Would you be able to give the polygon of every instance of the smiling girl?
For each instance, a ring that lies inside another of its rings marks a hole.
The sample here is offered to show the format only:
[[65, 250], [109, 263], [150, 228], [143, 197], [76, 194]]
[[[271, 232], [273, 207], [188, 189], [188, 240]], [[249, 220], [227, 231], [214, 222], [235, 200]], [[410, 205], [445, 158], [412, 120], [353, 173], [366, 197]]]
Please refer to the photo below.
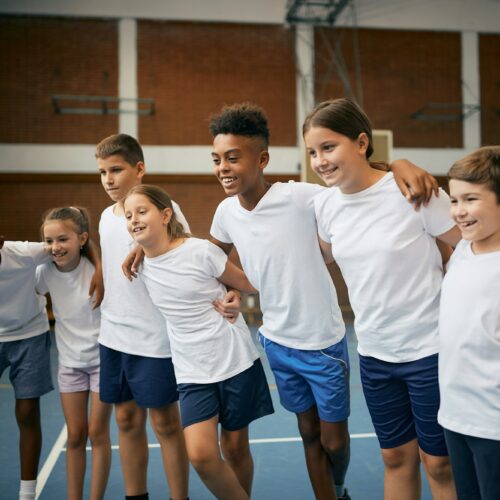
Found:
[[[100, 309], [93, 309], [88, 293], [89, 285], [95, 270], [89, 259], [89, 217], [83, 208], [65, 207], [52, 209], [44, 216], [41, 230], [43, 238], [51, 253], [53, 261], [37, 268], [37, 291], [42, 294], [50, 293], [56, 323], [55, 332], [59, 360], [58, 381], [62, 406], [68, 431], [66, 461], [67, 473], [67, 497], [71, 500], [82, 499], [86, 462], [86, 444], [88, 436], [92, 447], [91, 500], [103, 499], [109, 473], [111, 454], [109, 431], [109, 422], [112, 406], [99, 400], [99, 355], [98, 338], [100, 323]], [[90, 416], [87, 408], [90, 398]]]
[[392, 173], [375, 169], [369, 159], [373, 152], [371, 125], [365, 113], [350, 99], [338, 99], [319, 104], [306, 118], [303, 128], [304, 138], [313, 170], [331, 187], [314, 198], [321, 247], [326, 261], [337, 261], [347, 285], [351, 305], [354, 312], [363, 390], [380, 445], [385, 467], [384, 490], [386, 500], [420, 498], [420, 481], [419, 462], [423, 462], [434, 498], [450, 500], [456, 498], [443, 431], [437, 422], [439, 402], [438, 373], [438, 312], [440, 288], [443, 272], [440, 253], [436, 244], [436, 237], [453, 247], [459, 241], [459, 232], [449, 216], [449, 199], [444, 192], [432, 197], [428, 205], [417, 212], [401, 197]]
[[[209, 241], [191, 237], [177, 220], [169, 196], [157, 186], [139, 185], [130, 190], [123, 202], [129, 233], [144, 250], [145, 256], [141, 276], [153, 302], [168, 322], [173, 364], [178, 385], [181, 414], [189, 459], [206, 485], [217, 498], [236, 500], [250, 498], [253, 464], [248, 441], [248, 427], [251, 421], [273, 412], [268, 386], [258, 352], [241, 314], [231, 323], [214, 309], [213, 302], [224, 297], [226, 290], [222, 283], [243, 291], [252, 292], [256, 291], [241, 270], [231, 263], [224, 252]], [[218, 438], [218, 422], [222, 428], [220, 439], [221, 454]]]

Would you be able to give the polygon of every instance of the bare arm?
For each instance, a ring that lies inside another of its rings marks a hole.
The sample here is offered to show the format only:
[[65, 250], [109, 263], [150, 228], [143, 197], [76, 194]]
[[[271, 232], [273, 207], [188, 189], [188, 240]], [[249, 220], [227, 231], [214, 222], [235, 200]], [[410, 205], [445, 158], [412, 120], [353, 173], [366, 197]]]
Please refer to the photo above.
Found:
[[224, 271], [221, 276], [219, 276], [218, 280], [230, 287], [237, 290], [248, 293], [256, 293], [258, 292], [251, 284], [246, 276], [243, 271], [230, 261], [228, 260]]
[[93, 297], [92, 308], [94, 309], [99, 307], [104, 297], [104, 285], [102, 269], [102, 264], [98, 247], [91, 239], [89, 242], [89, 258], [95, 267], [95, 271], [91, 279], [89, 290], [89, 296]]
[[122, 271], [127, 279], [132, 282], [132, 279], [137, 277], [137, 271], [144, 258], [144, 252], [142, 248], [138, 244], [134, 249], [129, 252], [122, 264]]
[[391, 163], [390, 168], [394, 175], [395, 180], [401, 192], [414, 206], [415, 210], [418, 210], [422, 204], [426, 207], [433, 193], [437, 196], [439, 195], [439, 186], [435, 178], [425, 170], [404, 159], [399, 159]]
[[438, 240], [454, 248], [458, 243], [461, 239], [461, 233], [458, 227], [454, 226], [453, 228], [446, 232], [438, 236], [437, 237]]
[[331, 264], [334, 260], [332, 253], [332, 249], [331, 244], [326, 242], [319, 237], [319, 235], [318, 234], [318, 239], [322, 255], [324, 260], [326, 264]]

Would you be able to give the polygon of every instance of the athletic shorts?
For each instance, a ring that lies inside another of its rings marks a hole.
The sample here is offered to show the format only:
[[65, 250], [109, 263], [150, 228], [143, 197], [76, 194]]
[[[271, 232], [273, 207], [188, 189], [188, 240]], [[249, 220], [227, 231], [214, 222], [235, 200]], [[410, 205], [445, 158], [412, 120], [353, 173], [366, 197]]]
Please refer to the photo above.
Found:
[[319, 417], [323, 421], [332, 423], [346, 421], [350, 413], [349, 375], [350, 370], [346, 336], [338, 343], [320, 350], [303, 350], [287, 347], [272, 341], [259, 334], [260, 341], [267, 355], [270, 366], [274, 374], [282, 406], [286, 409], [297, 414], [305, 412], [316, 405]]
[[154, 358], [124, 353], [107, 347], [100, 344], [100, 398], [103, 402], [113, 404], [134, 400], [138, 406], [145, 408], [160, 408], [178, 400], [177, 386], [171, 358]]
[[206, 384], [186, 383], [179, 384], [178, 388], [180, 397], [180, 409], [183, 428], [193, 424], [208, 420], [218, 414], [220, 424], [225, 430], [234, 431], [247, 427], [252, 421], [274, 412], [272, 401], [268, 385], [261, 361], [257, 359], [252, 366], [240, 373], [230, 378], [220, 382]]
[[59, 364], [58, 371], [58, 382], [59, 392], [64, 393], [69, 393], [85, 391], [99, 392], [99, 379], [100, 367], [99, 365], [91, 367], [79, 368], [67, 367]]
[[447, 456], [448, 454], [442, 427], [436, 422], [440, 401], [438, 378], [438, 355], [436, 354], [412, 362], [394, 363], [360, 355], [360, 367], [362, 387], [371, 417], [381, 448], [392, 448], [400, 446], [416, 438], [420, 447], [425, 453], [435, 456]]
[[15, 341], [4, 342], [0, 342], [0, 376], [6, 368], [10, 366], [9, 377], [14, 389], [16, 399], [32, 399], [37, 398], [49, 392], [54, 388], [52, 382], [50, 366], [50, 348], [51, 344], [50, 331], [43, 334], [28, 338]]

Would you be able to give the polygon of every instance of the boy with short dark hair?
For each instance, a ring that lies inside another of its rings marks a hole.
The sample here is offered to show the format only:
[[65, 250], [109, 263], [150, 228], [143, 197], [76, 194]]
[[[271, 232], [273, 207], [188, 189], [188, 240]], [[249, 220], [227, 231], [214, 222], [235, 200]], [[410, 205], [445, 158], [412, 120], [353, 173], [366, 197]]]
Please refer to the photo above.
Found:
[[[145, 168], [142, 149], [136, 139], [125, 134], [118, 134], [106, 138], [97, 145], [96, 157], [103, 187], [115, 203], [103, 211], [99, 226], [102, 254], [102, 263], [106, 293], [101, 306], [100, 357], [101, 366], [100, 393], [102, 401], [114, 404], [119, 433], [120, 454], [126, 493], [126, 498], [147, 499], [147, 478], [148, 444], [145, 424], [148, 407], [153, 429], [160, 443], [164, 466], [172, 499], [186, 499], [188, 487], [188, 462], [178, 408], [178, 394], [165, 321], [152, 302], [141, 279], [128, 282], [121, 272], [121, 264], [128, 252], [133, 241], [127, 230], [123, 204], [124, 198], [131, 188], [141, 183]], [[174, 209], [179, 220], [188, 229], [187, 223], [178, 205], [174, 203]]]

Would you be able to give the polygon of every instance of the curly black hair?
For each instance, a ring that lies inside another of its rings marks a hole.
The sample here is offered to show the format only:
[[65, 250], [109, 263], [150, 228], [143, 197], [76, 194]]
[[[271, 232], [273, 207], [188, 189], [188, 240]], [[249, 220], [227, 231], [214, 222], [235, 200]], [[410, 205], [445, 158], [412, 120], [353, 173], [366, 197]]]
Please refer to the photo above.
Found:
[[246, 102], [247, 103], [240, 103], [229, 106], [224, 106], [218, 114], [214, 114], [210, 118], [209, 130], [213, 137], [222, 134], [230, 134], [251, 137], [258, 137], [262, 139], [264, 144], [264, 148], [267, 149], [269, 144], [269, 130], [266, 116], [262, 108], [254, 104]]

